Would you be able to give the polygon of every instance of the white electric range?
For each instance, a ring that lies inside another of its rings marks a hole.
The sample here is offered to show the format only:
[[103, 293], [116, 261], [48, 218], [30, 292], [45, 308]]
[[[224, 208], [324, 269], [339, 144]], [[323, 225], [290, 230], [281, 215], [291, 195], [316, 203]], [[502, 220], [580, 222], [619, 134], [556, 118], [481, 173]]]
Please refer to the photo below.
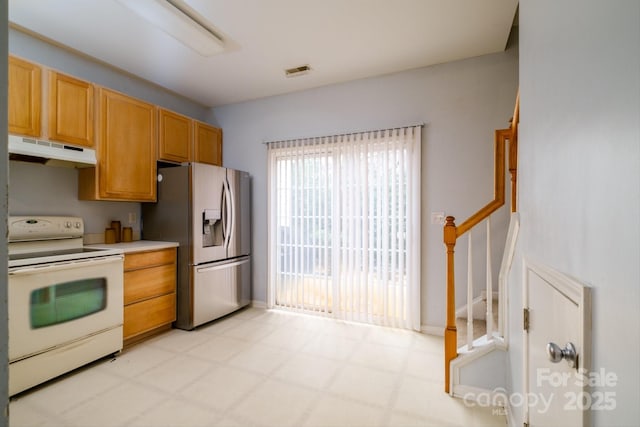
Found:
[[9, 356], [9, 394], [13, 395], [102, 357], [122, 350], [123, 300], [123, 255], [121, 250], [88, 248], [83, 246], [84, 223], [82, 218], [54, 216], [11, 216], [8, 222], [8, 247], [9, 251], [8, 274]]

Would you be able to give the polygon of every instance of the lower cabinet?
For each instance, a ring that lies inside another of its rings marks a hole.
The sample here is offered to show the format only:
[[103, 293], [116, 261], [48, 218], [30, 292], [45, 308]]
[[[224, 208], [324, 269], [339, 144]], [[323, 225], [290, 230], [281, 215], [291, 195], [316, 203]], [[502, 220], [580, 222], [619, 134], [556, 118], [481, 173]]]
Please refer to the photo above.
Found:
[[157, 250], [129, 253], [125, 254], [124, 267], [124, 346], [130, 345], [170, 328], [172, 323], [176, 318], [176, 247]]

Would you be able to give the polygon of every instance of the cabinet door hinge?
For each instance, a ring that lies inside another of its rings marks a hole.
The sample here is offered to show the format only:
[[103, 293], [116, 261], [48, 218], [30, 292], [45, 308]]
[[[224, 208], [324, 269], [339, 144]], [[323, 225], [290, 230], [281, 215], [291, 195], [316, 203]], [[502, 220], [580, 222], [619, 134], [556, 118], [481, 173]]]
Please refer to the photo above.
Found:
[[529, 330], [530, 323], [529, 316], [529, 310], [528, 308], [524, 308], [523, 311], [523, 329], [528, 332]]

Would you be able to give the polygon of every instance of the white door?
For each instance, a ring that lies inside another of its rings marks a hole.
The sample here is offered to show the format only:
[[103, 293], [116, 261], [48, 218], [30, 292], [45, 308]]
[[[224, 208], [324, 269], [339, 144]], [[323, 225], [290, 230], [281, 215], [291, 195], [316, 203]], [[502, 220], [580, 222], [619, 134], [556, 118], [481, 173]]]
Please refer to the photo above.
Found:
[[[527, 262], [525, 268], [524, 306], [528, 311], [528, 330], [524, 332], [525, 382], [525, 392], [523, 398], [525, 421], [530, 426], [581, 426], [588, 425], [588, 414], [591, 402], [584, 379], [590, 363], [590, 297], [589, 288], [569, 277], [549, 268]], [[558, 347], [552, 346], [556, 354], [556, 362], [551, 361], [551, 356], [547, 348], [551, 342]], [[575, 348], [576, 359], [572, 361], [570, 348], [572, 344]]]

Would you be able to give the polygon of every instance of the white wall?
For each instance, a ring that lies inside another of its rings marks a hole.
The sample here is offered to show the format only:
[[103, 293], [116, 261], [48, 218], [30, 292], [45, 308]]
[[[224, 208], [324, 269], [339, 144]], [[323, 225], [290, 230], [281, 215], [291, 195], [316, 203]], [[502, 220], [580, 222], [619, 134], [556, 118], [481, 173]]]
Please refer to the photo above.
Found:
[[[424, 123], [422, 159], [422, 324], [442, 328], [445, 322], [445, 250], [442, 241], [442, 226], [430, 224], [430, 211], [443, 211], [464, 219], [493, 198], [493, 131], [497, 128], [506, 128], [513, 111], [517, 87], [517, 47], [506, 52], [374, 78], [367, 79], [212, 109], [211, 121], [224, 128], [224, 165], [247, 171], [253, 175], [253, 206], [254, 300], [266, 301], [267, 289], [267, 150], [263, 142], [288, 138], [330, 135], [337, 133]], [[461, 285], [459, 299], [464, 302], [465, 289]]]
[[[510, 356], [512, 391], [522, 392], [522, 325], [517, 306], [521, 301], [521, 258], [526, 256], [571, 275], [591, 286], [593, 302], [592, 371], [603, 369], [619, 376], [615, 388], [596, 388], [592, 391], [612, 391], [616, 393], [616, 409], [612, 411], [592, 411], [592, 426], [638, 425], [640, 413], [640, 205], [640, 3], [636, 0], [575, 0], [557, 1], [525, 0], [520, 2], [520, 73], [521, 115], [519, 157], [521, 227], [515, 278], [510, 297], [514, 310]], [[517, 425], [521, 425], [521, 408], [515, 408]]]
[[[112, 220], [120, 220], [124, 225], [128, 225], [128, 212], [135, 212], [139, 219], [140, 211], [140, 203], [132, 202], [82, 201], [77, 199], [78, 185], [78, 172], [73, 168], [55, 167], [15, 161], [9, 161], [9, 214], [14, 215], [64, 215], [83, 217], [85, 224], [85, 233], [102, 233]], [[131, 225], [135, 231], [139, 231], [140, 220]]]

